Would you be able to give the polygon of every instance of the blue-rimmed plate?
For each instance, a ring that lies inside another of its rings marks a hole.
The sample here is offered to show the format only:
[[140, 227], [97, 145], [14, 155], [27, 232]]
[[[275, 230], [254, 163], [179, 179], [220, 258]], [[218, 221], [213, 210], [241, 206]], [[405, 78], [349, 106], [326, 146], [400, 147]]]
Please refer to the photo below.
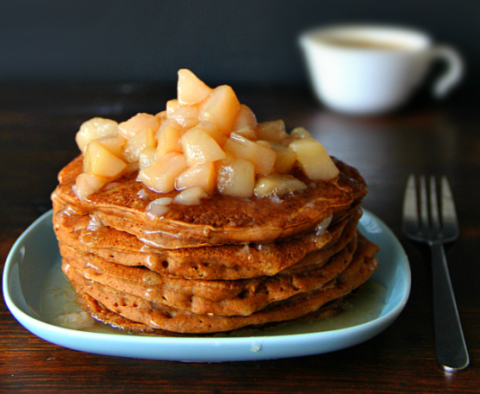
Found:
[[381, 248], [378, 258], [380, 265], [370, 281], [351, 301], [352, 305], [345, 312], [323, 321], [299, 323], [243, 337], [217, 337], [181, 338], [129, 335], [117, 330], [96, 330], [92, 332], [65, 328], [51, 323], [51, 316], [46, 315], [50, 305], [45, 305], [45, 286], [49, 292], [55, 281], [64, 280], [61, 275], [52, 276], [52, 269], [59, 268], [60, 256], [52, 225], [52, 212], [47, 212], [29, 227], [16, 242], [9, 254], [5, 267], [3, 281], [4, 298], [10, 311], [23, 326], [34, 334], [52, 343], [76, 350], [105, 355], [176, 361], [209, 362], [260, 360], [304, 356], [335, 351], [364, 342], [386, 329], [398, 316], [403, 309], [409, 296], [411, 280], [410, 269], [406, 255], [401, 245], [389, 228], [373, 214], [365, 210], [359, 225], [360, 231]]

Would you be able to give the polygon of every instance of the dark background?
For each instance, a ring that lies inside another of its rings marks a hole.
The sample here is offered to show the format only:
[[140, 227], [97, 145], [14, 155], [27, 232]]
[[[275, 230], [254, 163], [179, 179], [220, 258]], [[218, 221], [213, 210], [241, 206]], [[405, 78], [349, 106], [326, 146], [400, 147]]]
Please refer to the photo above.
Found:
[[467, 80], [459, 88], [456, 95], [472, 92], [480, 86], [480, 0], [331, 0], [259, 1], [251, 0], [233, 1], [193, 0], [173, 1], [99, 1], [31, 0], [27, 1], [2, 1], [0, 8], [0, 82], [37, 81], [150, 81], [165, 83], [175, 82], [178, 68], [190, 68], [208, 83], [306, 85], [307, 78], [297, 41], [298, 33], [307, 28], [327, 24], [350, 22], [380, 22], [416, 27], [431, 33], [436, 41], [453, 45], [462, 53], [467, 64]]

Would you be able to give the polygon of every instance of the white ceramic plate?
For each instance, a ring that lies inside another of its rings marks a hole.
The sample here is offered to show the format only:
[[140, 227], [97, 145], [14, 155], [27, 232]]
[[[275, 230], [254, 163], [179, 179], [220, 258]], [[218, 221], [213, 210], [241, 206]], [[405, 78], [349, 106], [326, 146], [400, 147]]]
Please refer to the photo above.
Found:
[[401, 245], [389, 228], [372, 213], [365, 211], [359, 226], [361, 232], [381, 248], [378, 258], [380, 265], [371, 280], [375, 284], [369, 286], [374, 291], [359, 292], [358, 304], [339, 315], [317, 323], [305, 322], [249, 337], [222, 337], [180, 338], [128, 335], [121, 332], [111, 333], [88, 332], [64, 328], [47, 323], [40, 300], [50, 270], [60, 259], [57, 243], [52, 226], [52, 211], [43, 215], [26, 230], [14, 245], [8, 256], [3, 277], [3, 293], [9, 310], [23, 326], [34, 334], [52, 343], [76, 350], [105, 355], [164, 360], [198, 362], [214, 362], [260, 360], [304, 356], [330, 352], [349, 347], [364, 342], [386, 329], [398, 316], [405, 306], [410, 292], [411, 276], [407, 257]]

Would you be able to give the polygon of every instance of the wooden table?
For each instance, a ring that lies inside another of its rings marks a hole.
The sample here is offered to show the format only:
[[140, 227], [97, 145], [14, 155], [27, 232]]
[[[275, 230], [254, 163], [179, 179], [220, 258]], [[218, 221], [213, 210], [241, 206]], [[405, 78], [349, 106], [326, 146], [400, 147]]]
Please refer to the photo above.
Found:
[[[137, 393], [150, 392], [173, 393], [241, 393], [398, 392], [441, 392], [464, 393], [480, 392], [480, 295], [478, 281], [480, 274], [480, 111], [469, 101], [436, 107], [432, 105], [416, 105], [392, 117], [357, 120], [335, 115], [319, 107], [307, 90], [260, 86], [238, 89], [239, 98], [255, 110], [260, 120], [283, 118], [289, 127], [301, 125], [314, 132], [331, 153], [359, 169], [371, 187], [364, 206], [383, 219], [399, 238], [409, 256], [412, 272], [412, 288], [409, 302], [399, 319], [383, 333], [363, 344], [338, 352], [302, 358], [255, 362], [212, 364], [192, 364], [107, 357], [73, 351], [46, 342], [29, 333], [14, 319], [0, 298], [0, 392], [87, 392], [95, 393], [116, 392]], [[2, 266], [14, 241], [38, 216], [50, 208], [50, 194], [56, 184], [56, 173], [78, 153], [73, 137], [81, 122], [94, 116], [109, 117], [118, 120], [125, 119], [137, 112], [156, 112], [163, 108], [165, 101], [175, 95], [175, 88], [148, 84], [18, 84], [2, 85], [0, 91], [0, 207], [0, 259]], [[408, 241], [401, 232], [401, 206], [406, 178], [410, 173], [445, 174], [450, 179], [456, 201], [461, 228], [460, 239], [447, 249], [452, 280], [471, 358], [471, 368], [456, 374], [445, 373], [436, 363], [434, 347], [431, 280], [428, 248]]]

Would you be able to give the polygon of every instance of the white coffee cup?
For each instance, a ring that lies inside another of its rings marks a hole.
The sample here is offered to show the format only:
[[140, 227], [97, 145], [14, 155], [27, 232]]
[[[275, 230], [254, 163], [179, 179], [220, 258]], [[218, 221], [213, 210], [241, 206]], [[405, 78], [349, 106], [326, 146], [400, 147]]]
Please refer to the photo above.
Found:
[[433, 92], [435, 97], [440, 98], [445, 96], [463, 77], [463, 63], [458, 53], [450, 47], [443, 45], [434, 45], [430, 37], [423, 32], [404, 28], [370, 25], [345, 25], [322, 28], [310, 31], [300, 36], [300, 43], [304, 50], [314, 89], [320, 100], [331, 108], [340, 112], [355, 114], [376, 114], [391, 111], [404, 104], [424, 78], [432, 62], [437, 59], [443, 59], [447, 64], [447, 70], [435, 83]]

